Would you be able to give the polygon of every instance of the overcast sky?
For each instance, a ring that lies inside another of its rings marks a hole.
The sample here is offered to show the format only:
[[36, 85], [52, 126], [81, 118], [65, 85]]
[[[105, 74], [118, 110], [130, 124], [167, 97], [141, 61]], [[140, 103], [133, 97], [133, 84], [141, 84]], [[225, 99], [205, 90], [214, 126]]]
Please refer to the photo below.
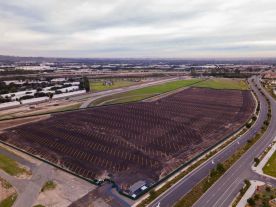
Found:
[[247, 57], [276, 57], [276, 0], [271, 0], [0, 0], [0, 54], [5, 55], [35, 56], [68, 57], [132, 57], [136, 58], [143, 57], [194, 58]]

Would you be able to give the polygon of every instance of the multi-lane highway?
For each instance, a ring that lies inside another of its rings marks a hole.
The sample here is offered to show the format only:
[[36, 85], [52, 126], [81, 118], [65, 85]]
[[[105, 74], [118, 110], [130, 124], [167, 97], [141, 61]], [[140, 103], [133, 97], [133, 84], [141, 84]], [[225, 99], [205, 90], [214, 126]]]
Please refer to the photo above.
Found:
[[[264, 178], [258, 176], [252, 171], [251, 167], [253, 163], [253, 159], [262, 153], [269, 144], [271, 144], [276, 135], [276, 102], [269, 95], [266, 91], [262, 90], [270, 99], [272, 110], [272, 117], [271, 122], [269, 127], [261, 139], [253, 146], [232, 166], [212, 187], [195, 203], [194, 207], [203, 207], [201, 206], [210, 207], [228, 207], [231, 203], [243, 185], [244, 179], [260, 179]], [[276, 181], [271, 179], [266, 179], [272, 184], [276, 187]], [[257, 81], [259, 87], [261, 87], [259, 81]]]
[[[239, 160], [223, 175], [221, 179], [202, 196], [195, 205], [196, 206], [204, 207], [224, 206], [229, 206], [243, 184], [243, 180], [248, 177], [257, 177], [252, 172], [250, 167], [254, 157], [261, 153], [272, 141], [274, 139], [276, 131], [276, 118], [274, 114], [271, 123], [267, 131], [257, 144], [256, 144]], [[252, 88], [256, 93], [260, 101], [260, 113], [258, 118], [254, 125], [243, 135], [238, 138], [224, 149], [218, 153], [212, 158], [197, 168], [160, 196], [148, 206], [154, 207], [158, 206], [163, 207], [170, 207], [172, 206], [187, 193], [199, 182], [208, 175], [210, 171], [218, 162], [222, 162], [232, 155], [236, 150], [238, 148], [244, 144], [260, 130], [267, 116], [268, 106], [266, 101], [255, 86], [251, 78], [250, 83]], [[276, 104], [271, 97], [272, 107], [272, 113], [276, 113]], [[255, 80], [258, 82], [256, 77]]]

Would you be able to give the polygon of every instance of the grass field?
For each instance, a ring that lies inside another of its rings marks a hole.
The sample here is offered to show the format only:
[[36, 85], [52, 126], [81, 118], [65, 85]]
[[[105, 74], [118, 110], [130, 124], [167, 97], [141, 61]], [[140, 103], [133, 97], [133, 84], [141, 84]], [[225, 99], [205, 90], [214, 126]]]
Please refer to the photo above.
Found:
[[30, 173], [23, 168], [19, 166], [17, 162], [9, 158], [4, 155], [0, 154], [0, 169], [1, 169], [5, 172], [9, 174], [9, 175], [16, 176], [23, 174], [27, 174]]
[[244, 90], [248, 90], [249, 88], [248, 84], [243, 80], [226, 79], [220, 78], [218, 79], [209, 79], [207, 80], [194, 85], [193, 87], [211, 88], [214, 89], [227, 89]]
[[0, 203], [0, 207], [9, 207], [13, 206], [14, 203], [17, 197], [17, 194], [16, 193], [12, 195], [7, 198], [1, 202]]
[[276, 152], [274, 152], [274, 153], [268, 161], [264, 167], [263, 170], [264, 173], [271, 176], [276, 177]]
[[127, 80], [113, 80], [113, 85], [107, 86], [109, 85], [105, 85], [104, 86], [103, 81], [90, 81], [90, 90], [93, 92], [97, 92], [101, 91], [114, 89], [119, 88], [125, 87], [137, 84], [138, 82]]
[[198, 79], [190, 79], [188, 80], [180, 80], [163, 84], [159, 85], [151, 86], [131, 91], [125, 93], [117, 94], [105, 97], [98, 99], [93, 102], [92, 101], [92, 106], [100, 105], [104, 105], [120, 103], [124, 103], [142, 100], [150, 97], [164, 93], [178, 89], [184, 87], [194, 84], [202, 80]]

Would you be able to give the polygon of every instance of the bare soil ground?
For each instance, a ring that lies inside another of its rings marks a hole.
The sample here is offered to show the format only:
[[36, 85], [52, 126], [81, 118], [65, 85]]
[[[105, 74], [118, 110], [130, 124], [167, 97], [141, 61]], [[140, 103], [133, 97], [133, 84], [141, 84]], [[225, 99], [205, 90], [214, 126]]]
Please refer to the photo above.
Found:
[[93, 185], [74, 176], [59, 170], [55, 170], [54, 174], [53, 175], [53, 181], [57, 184], [55, 189], [45, 191], [40, 193], [35, 204], [35, 205], [39, 204], [43, 205], [47, 207], [67, 207], [73, 202], [77, 200], [85, 195], [89, 192], [94, 190], [97, 187]]
[[254, 109], [254, 103], [251, 93], [248, 91], [189, 88], [189, 89], [173, 94], [153, 102], [145, 102], [101, 107], [90, 109], [53, 115], [48, 119], [13, 128], [0, 135], [1, 140], [10, 143], [44, 159], [55, 163], [78, 174], [90, 179], [99, 178], [104, 174], [112, 178], [123, 189], [128, 189], [129, 185], [139, 180], [146, 180], [150, 182], [155, 182], [196, 155], [213, 145], [238, 128], [249, 119]]
[[0, 202], [7, 198], [17, 192], [16, 191], [7, 181], [6, 181], [0, 177]]

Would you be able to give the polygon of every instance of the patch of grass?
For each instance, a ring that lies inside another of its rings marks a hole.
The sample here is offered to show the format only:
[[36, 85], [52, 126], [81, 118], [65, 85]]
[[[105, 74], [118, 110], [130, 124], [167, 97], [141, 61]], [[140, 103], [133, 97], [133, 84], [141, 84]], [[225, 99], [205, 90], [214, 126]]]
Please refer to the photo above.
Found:
[[0, 184], [3, 188], [8, 189], [12, 187], [12, 185], [8, 182], [0, 177]]
[[90, 89], [92, 92], [96, 92], [108, 90], [119, 88], [125, 87], [137, 84], [138, 83], [133, 81], [127, 80], [113, 80], [112, 83], [114, 84], [110, 85], [104, 85], [104, 82], [102, 81], [90, 81]]
[[271, 176], [276, 177], [276, 153], [275, 151], [268, 161], [264, 167], [263, 170], [264, 173]]
[[140, 95], [133, 95], [121, 97], [116, 99], [112, 99], [104, 102], [100, 104], [103, 105], [116, 104], [121, 103], [134, 102], [138, 101], [143, 100], [152, 96], [157, 95], [159, 94], [144, 94]]
[[55, 189], [57, 185], [54, 181], [50, 180], [51, 181], [47, 181], [43, 186], [41, 190], [41, 192], [45, 192], [46, 191]]
[[0, 207], [11, 207], [14, 203], [16, 201], [17, 195], [16, 193], [12, 195], [0, 202]]
[[101, 98], [98, 99], [93, 102], [92, 101], [92, 106], [99, 105], [105, 105], [119, 103], [124, 103], [142, 100], [157, 95], [175, 90], [192, 85], [201, 81], [203, 81], [199, 79], [191, 79], [187, 80], [180, 80], [167, 83], [158, 85], [151, 86], [131, 91], [125, 93], [117, 94]]
[[205, 81], [194, 85], [193, 87], [207, 88], [218, 89], [225, 89], [242, 90], [249, 90], [249, 87], [245, 80], [241, 80], [235, 79], [217, 78], [219, 79], [209, 79]]
[[19, 166], [17, 162], [4, 155], [0, 154], [0, 169], [1, 169], [8, 174], [13, 176], [17, 176], [23, 174], [29, 174], [29, 172], [25, 169]]

